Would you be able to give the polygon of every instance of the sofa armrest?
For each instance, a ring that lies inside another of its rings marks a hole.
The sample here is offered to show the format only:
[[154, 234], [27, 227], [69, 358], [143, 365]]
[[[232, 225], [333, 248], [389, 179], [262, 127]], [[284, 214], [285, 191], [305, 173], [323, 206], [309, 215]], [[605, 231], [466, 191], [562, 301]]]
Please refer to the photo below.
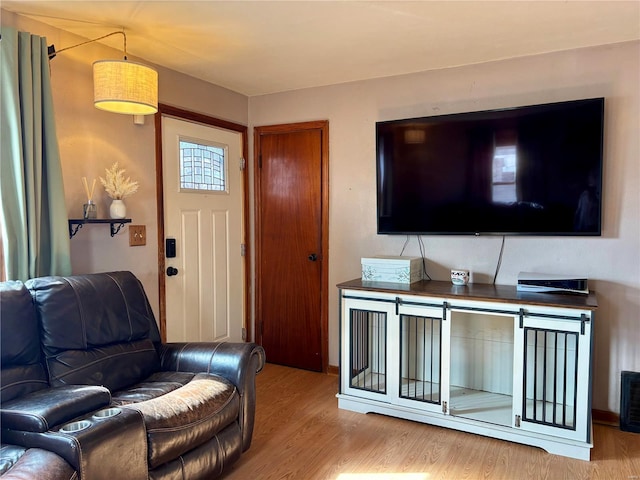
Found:
[[247, 450], [251, 444], [255, 415], [256, 390], [255, 385], [255, 375], [261, 371], [265, 363], [265, 353], [262, 347], [253, 343], [199, 342], [195, 343], [170, 343], [161, 345], [159, 352], [162, 371], [174, 371], [217, 374], [233, 383], [238, 390], [241, 400], [241, 407], [239, 417], [239, 424], [242, 432], [243, 444], [243, 451]]
[[[80, 480], [99, 480], [108, 479], [145, 480], [149, 478], [147, 462], [147, 437], [143, 418], [140, 412], [132, 409], [114, 407], [94, 412], [86, 413], [61, 426], [57, 426], [45, 432], [16, 431], [3, 428], [0, 433], [4, 442], [29, 448], [38, 448], [57, 454], [69, 463], [78, 473]], [[36, 476], [27, 478], [41, 478]]]
[[81, 415], [97, 410], [110, 404], [111, 395], [108, 389], [98, 386], [86, 386], [68, 385], [43, 389], [4, 403], [0, 409], [0, 422], [3, 428], [27, 432], [45, 432], [56, 426], [67, 422]]
[[172, 343], [162, 344], [159, 352], [162, 371], [174, 371], [198, 373], [210, 373], [220, 375], [234, 384], [242, 395], [246, 385], [247, 375], [252, 377], [263, 369], [265, 361], [265, 353], [262, 347], [252, 343], [212, 342], [195, 342], [193, 343]]

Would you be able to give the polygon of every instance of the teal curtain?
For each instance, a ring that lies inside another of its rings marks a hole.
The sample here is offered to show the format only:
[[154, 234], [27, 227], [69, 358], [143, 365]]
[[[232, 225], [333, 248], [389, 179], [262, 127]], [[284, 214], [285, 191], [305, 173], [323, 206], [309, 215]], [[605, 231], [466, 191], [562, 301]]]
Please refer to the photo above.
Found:
[[2, 27], [0, 45], [0, 182], [1, 212], [0, 219], [6, 280], [22, 280], [45, 275], [69, 275], [71, 271], [69, 236], [61, 165], [55, 125], [46, 38], [37, 36], [8, 27]]

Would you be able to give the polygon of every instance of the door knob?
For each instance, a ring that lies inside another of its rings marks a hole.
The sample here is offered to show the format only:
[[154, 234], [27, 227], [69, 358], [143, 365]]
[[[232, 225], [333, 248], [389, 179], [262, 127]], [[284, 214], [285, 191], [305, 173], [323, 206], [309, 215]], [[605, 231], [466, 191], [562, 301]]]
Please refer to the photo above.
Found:
[[317, 254], [313, 253], [308, 256], [308, 260], [313, 261], [315, 262], [317, 259]]
[[168, 277], [169, 276], [174, 276], [178, 274], [178, 269], [173, 267], [168, 267], [166, 271]]

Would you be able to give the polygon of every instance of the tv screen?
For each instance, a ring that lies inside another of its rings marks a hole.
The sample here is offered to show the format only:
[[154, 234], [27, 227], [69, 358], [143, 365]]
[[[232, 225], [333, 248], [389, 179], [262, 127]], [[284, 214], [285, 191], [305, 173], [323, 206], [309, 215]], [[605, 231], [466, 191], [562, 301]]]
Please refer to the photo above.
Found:
[[601, 235], [604, 98], [597, 98], [507, 109], [379, 122], [376, 125], [378, 234], [451, 234], [590, 235]]

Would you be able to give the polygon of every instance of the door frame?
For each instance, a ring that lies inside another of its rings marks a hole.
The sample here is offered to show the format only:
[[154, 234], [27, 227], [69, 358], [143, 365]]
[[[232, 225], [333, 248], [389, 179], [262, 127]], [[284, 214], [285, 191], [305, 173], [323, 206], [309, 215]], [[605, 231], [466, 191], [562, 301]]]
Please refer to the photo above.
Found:
[[242, 242], [245, 246], [243, 275], [244, 279], [244, 296], [243, 300], [245, 313], [246, 341], [251, 341], [253, 328], [250, 312], [250, 293], [251, 283], [249, 273], [251, 269], [251, 254], [248, 239], [250, 226], [249, 221], [249, 186], [247, 161], [248, 155], [248, 127], [243, 125], [160, 103], [158, 107], [158, 112], [154, 115], [155, 129], [156, 178], [157, 236], [158, 258], [159, 317], [159, 325], [162, 341], [166, 341], [166, 301], [165, 278], [165, 247], [164, 214], [163, 164], [162, 149], [162, 116], [170, 116], [181, 120], [193, 122], [240, 133], [242, 140], [242, 156], [244, 160], [244, 167], [241, 172], [243, 192], [243, 231]]
[[[262, 192], [261, 187], [260, 155], [262, 135], [267, 134], [290, 133], [307, 130], [320, 130], [322, 135], [321, 144], [322, 148], [321, 159], [321, 247], [320, 255], [321, 261], [321, 310], [320, 314], [321, 332], [322, 372], [327, 373], [329, 368], [328, 347], [328, 296], [329, 208], [329, 120], [325, 120], [254, 127], [254, 182], [255, 200], [254, 205], [255, 227], [255, 288], [256, 296], [254, 321], [262, 316], [261, 299], [259, 295], [261, 278], [260, 259], [261, 252], [258, 247], [261, 243], [262, 224], [260, 202]], [[262, 333], [256, 328], [256, 342], [262, 345]]]

